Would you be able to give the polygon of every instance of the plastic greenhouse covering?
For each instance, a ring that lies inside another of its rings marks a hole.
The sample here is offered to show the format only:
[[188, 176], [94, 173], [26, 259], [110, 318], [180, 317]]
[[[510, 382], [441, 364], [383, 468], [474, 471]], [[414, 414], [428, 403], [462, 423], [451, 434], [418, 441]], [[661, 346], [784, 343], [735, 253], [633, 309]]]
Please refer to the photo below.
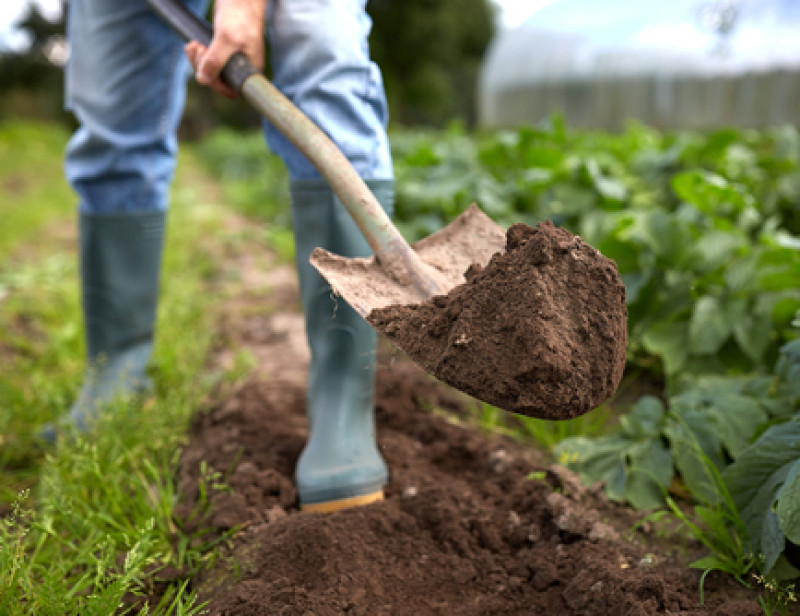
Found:
[[730, 124], [756, 127], [786, 123], [800, 124], [800, 0], [656, 0], [646, 3], [634, 0], [554, 0], [519, 27], [499, 32], [485, 56], [479, 87], [480, 121], [487, 126], [510, 126], [536, 122], [555, 111], [563, 112], [572, 125], [618, 129], [630, 117], [658, 126], [701, 128]]

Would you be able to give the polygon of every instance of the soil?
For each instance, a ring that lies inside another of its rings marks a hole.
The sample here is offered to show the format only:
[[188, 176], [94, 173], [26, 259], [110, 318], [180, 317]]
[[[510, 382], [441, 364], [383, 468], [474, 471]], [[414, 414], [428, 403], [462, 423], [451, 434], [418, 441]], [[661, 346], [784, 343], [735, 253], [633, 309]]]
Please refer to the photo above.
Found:
[[431, 374], [470, 395], [512, 412], [552, 420], [570, 419], [594, 409], [613, 395], [625, 369], [627, 337], [627, 313], [624, 287], [614, 263], [575, 235], [548, 222], [538, 224], [535, 229], [520, 223], [508, 229], [505, 252], [495, 254], [484, 268], [474, 264], [466, 273], [466, 283], [420, 304], [390, 306], [372, 311], [367, 320]]
[[464, 412], [463, 402], [404, 359], [381, 369], [377, 397], [379, 444], [392, 472], [385, 502], [328, 515], [299, 513], [291, 473], [306, 437], [302, 389], [253, 379], [195, 420], [191, 442], [183, 454], [179, 483], [185, 499], [183, 518], [197, 505], [201, 460], [224, 475], [230, 490], [212, 493], [208, 517], [202, 522], [214, 536], [239, 527], [223, 558], [194, 581], [211, 614], [312, 614], [317, 615], [350, 614], [636, 614], [760, 614], [757, 604], [732, 582], [714, 574], [706, 582], [706, 606], [699, 605], [699, 572], [623, 536], [633, 523], [632, 513], [606, 502], [599, 488], [586, 490], [568, 470], [543, 464], [538, 456], [515, 442], [491, 436], [424, 410], [429, 406]]
[[[697, 554], [669, 554], [665, 546], [686, 545], [684, 538], [659, 539], [655, 528], [645, 523], [635, 537], [629, 532], [638, 517], [629, 509], [607, 502], [600, 486], [584, 489], [573, 474], [548, 462], [544, 455], [517, 441], [483, 432], [473, 426], [474, 401], [430, 377], [405, 357], [382, 346], [376, 396], [379, 446], [392, 472], [383, 502], [331, 514], [300, 513], [293, 481], [293, 469], [307, 436], [304, 412], [304, 374], [307, 356], [293, 282], [280, 267], [269, 293], [230, 299], [214, 367], [230, 365], [235, 347], [248, 350], [258, 360], [253, 375], [242, 384], [222, 385], [194, 420], [177, 479], [182, 501], [175, 514], [186, 531], [205, 529], [204, 542], [222, 538], [221, 555], [191, 581], [211, 615], [315, 615], [352, 614], [487, 615], [498, 614], [597, 615], [710, 614], [722, 616], [760, 614], [754, 594], [722, 575], [710, 574], [705, 583], [705, 606], [699, 601], [700, 572], [685, 567], [686, 559]], [[153, 595], [182, 572], [162, 571], [153, 577]], [[221, 481], [225, 488], [210, 488]]]

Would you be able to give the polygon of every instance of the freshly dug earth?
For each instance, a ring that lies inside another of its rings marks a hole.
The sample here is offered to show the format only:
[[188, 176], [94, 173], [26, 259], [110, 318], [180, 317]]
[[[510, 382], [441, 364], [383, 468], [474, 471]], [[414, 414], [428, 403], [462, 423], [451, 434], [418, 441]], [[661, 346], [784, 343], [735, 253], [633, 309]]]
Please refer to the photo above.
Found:
[[485, 268], [473, 267], [466, 272], [466, 283], [421, 304], [389, 306], [371, 311], [367, 320], [431, 374], [466, 393], [514, 413], [554, 420], [571, 419], [596, 407], [613, 395], [624, 373], [627, 338], [627, 313], [624, 287], [614, 263], [575, 235], [548, 222], [538, 224], [535, 229], [519, 223], [507, 231], [506, 252], [495, 254]]
[[[385, 502], [327, 515], [299, 512], [293, 478], [295, 463], [307, 438], [304, 393], [308, 355], [293, 274], [284, 267], [267, 272], [251, 263], [251, 249], [224, 257], [249, 291], [228, 297], [212, 369], [235, 366], [238, 347], [258, 360], [252, 377], [245, 384], [220, 388], [207, 408], [196, 415], [177, 476], [182, 501], [175, 515], [186, 530], [205, 529], [204, 541], [233, 533], [217, 559], [191, 581], [212, 615], [475, 615], [649, 615], [661, 614], [743, 616], [760, 614], [755, 594], [718, 573], [705, 579], [705, 605], [699, 604], [699, 574], [684, 564], [699, 555], [697, 547], [643, 524], [634, 542], [626, 538], [637, 518], [629, 509], [607, 502], [599, 488], [584, 489], [570, 472], [543, 462], [540, 453], [515, 441], [486, 434], [469, 425], [475, 402], [431, 378], [402, 355], [380, 354], [377, 392], [377, 440], [391, 471]], [[149, 579], [153, 607], [170, 580], [180, 579], [185, 572], [164, 569]], [[667, 555], [664, 545], [681, 550], [677, 555]], [[220, 480], [226, 489], [211, 489]]]
[[194, 582], [212, 615], [367, 615], [396, 614], [485, 616], [495, 614], [597, 615], [712, 614], [729, 616], [761, 613], [752, 594], [716, 573], [706, 579], [706, 604], [699, 604], [699, 573], [667, 557], [654, 546], [631, 543], [623, 537], [635, 521], [629, 511], [606, 502], [599, 489], [585, 490], [572, 474], [556, 466], [543, 467], [531, 451], [510, 440], [489, 437], [477, 430], [424, 410], [430, 406], [464, 414], [463, 400], [407, 361], [398, 359], [381, 369], [377, 394], [378, 440], [392, 473], [385, 502], [327, 515], [298, 512], [292, 479], [294, 465], [306, 438], [302, 388], [260, 380], [250, 381], [195, 420], [191, 442], [182, 456], [179, 484], [184, 497], [183, 516], [197, 506], [201, 461], [224, 474], [230, 490], [212, 493], [208, 517], [188, 527], [208, 526], [213, 536], [239, 526], [228, 551]]

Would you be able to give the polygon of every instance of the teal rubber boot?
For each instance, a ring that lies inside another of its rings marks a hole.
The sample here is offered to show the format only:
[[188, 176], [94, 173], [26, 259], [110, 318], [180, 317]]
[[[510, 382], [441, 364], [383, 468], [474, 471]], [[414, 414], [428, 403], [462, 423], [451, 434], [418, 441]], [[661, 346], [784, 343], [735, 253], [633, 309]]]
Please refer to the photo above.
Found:
[[[388, 470], [376, 446], [374, 409], [376, 333], [343, 299], [334, 297], [330, 286], [308, 262], [312, 250], [319, 246], [345, 257], [362, 257], [371, 255], [371, 249], [354, 222], [324, 180], [295, 180], [291, 187], [297, 264], [302, 302], [305, 312], [307, 337], [311, 352], [307, 397], [307, 410], [309, 422], [309, 439], [297, 463], [296, 480], [301, 508], [306, 511], [333, 511], [381, 500], [388, 477]], [[385, 210], [391, 215], [394, 193], [392, 180], [373, 181], [367, 183]]]
[[[80, 214], [79, 256], [87, 355], [87, 367], [81, 390], [64, 423], [70, 423], [79, 431], [86, 431], [101, 408], [113, 400], [133, 397], [144, 393], [153, 387], [145, 371], [152, 352], [160, 270], [166, 214], [160, 210], [106, 215]], [[49, 426], [42, 432], [42, 438], [49, 441], [56, 440], [56, 428]]]

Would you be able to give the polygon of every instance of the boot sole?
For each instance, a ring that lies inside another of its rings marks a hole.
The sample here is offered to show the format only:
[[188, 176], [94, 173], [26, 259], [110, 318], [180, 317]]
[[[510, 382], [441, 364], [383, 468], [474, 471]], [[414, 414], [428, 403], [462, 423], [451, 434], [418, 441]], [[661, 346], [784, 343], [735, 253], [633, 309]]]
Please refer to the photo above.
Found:
[[384, 494], [383, 489], [375, 492], [363, 495], [341, 499], [323, 502], [305, 504], [300, 507], [302, 512], [331, 513], [337, 511], [370, 504], [384, 500]]

